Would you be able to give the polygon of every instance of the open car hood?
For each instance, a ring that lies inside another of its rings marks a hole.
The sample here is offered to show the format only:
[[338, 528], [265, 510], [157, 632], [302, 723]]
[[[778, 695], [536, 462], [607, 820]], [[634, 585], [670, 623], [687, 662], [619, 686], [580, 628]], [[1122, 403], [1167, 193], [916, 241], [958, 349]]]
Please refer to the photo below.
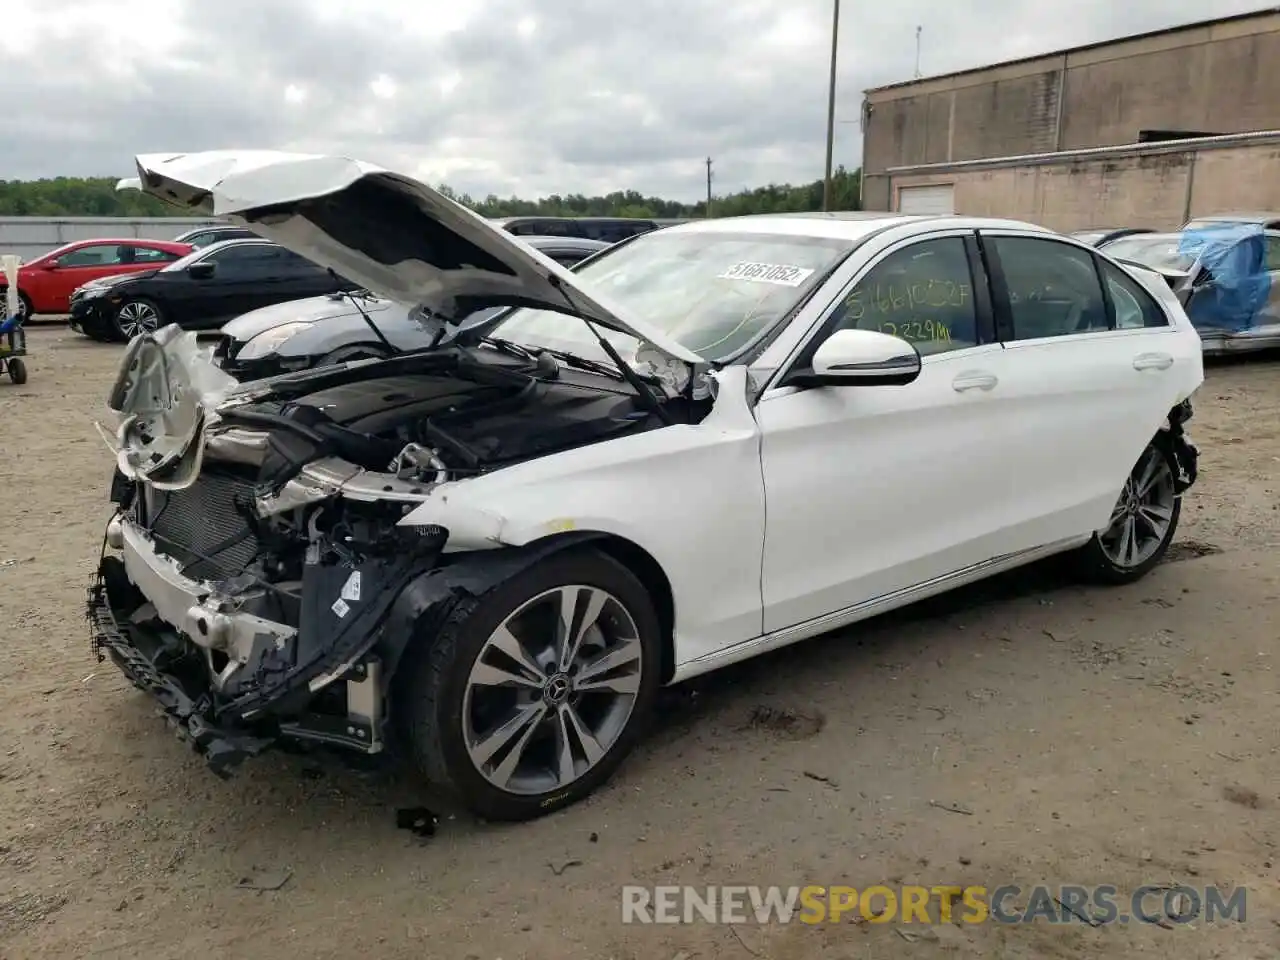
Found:
[[120, 187], [134, 186], [173, 205], [247, 224], [257, 233], [389, 299], [419, 306], [430, 314], [455, 324], [486, 307], [525, 306], [575, 315], [632, 336], [683, 362], [702, 363], [702, 357], [593, 290], [562, 266], [437, 191], [409, 177], [346, 157], [258, 151], [216, 151], [185, 154], [137, 155], [138, 181], [121, 180]]

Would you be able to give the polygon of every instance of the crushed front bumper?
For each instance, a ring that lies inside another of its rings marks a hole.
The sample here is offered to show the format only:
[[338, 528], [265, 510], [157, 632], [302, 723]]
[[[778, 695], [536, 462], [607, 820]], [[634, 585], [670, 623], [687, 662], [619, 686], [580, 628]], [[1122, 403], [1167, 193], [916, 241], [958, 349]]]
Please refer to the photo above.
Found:
[[89, 587], [86, 613], [90, 624], [93, 650], [100, 662], [108, 656], [136, 687], [154, 697], [176, 733], [206, 758], [212, 771], [223, 778], [240, 762], [269, 748], [277, 738], [219, 726], [209, 719], [214, 707], [210, 692], [190, 689], [190, 683], [159, 665], [170, 649], [155, 633], [131, 622], [116, 612], [121, 608], [113, 604], [112, 592], [123, 592], [128, 580], [123, 565], [116, 557], [104, 557], [97, 576]]
[[[392, 582], [393, 589], [336, 622], [355, 628], [349, 637], [340, 627], [329, 629], [304, 615], [304, 625], [324, 649], [296, 670], [281, 670], [230, 695], [218, 681], [239, 666], [234, 659], [216, 670], [209, 651], [237, 649], [238, 640], [255, 639], [286, 650], [293, 628], [243, 611], [222, 607], [207, 583], [184, 578], [175, 561], [156, 552], [140, 529], [118, 516], [109, 524], [105, 542], [120, 553], [104, 553], [88, 592], [86, 614], [90, 624], [93, 651], [100, 661], [109, 657], [134, 685], [153, 697], [178, 734], [204, 756], [215, 773], [225, 777], [242, 761], [285, 742], [310, 742], [361, 754], [379, 754], [385, 749], [385, 676], [375, 646], [381, 621], [400, 584]], [[369, 566], [362, 574], [371, 587], [388, 583], [384, 570]], [[327, 575], [345, 578], [351, 572], [339, 569]]]

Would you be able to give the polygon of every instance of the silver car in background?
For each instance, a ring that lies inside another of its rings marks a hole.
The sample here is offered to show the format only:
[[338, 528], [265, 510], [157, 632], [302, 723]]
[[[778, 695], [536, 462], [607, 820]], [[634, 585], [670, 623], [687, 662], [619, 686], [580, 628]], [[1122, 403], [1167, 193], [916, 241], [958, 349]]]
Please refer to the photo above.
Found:
[[1201, 338], [1205, 355], [1244, 352], [1280, 347], [1280, 230], [1267, 229], [1253, 221], [1205, 221], [1201, 225], [1173, 233], [1150, 233], [1128, 236], [1099, 245], [1101, 251], [1115, 260], [1137, 264], [1160, 273], [1178, 297]]
[[[430, 332], [412, 316], [412, 308], [365, 291], [299, 299], [250, 311], [223, 325], [217, 333], [201, 340], [213, 343], [213, 362], [242, 382], [313, 367], [371, 358], [385, 358], [393, 354], [430, 346]], [[611, 246], [603, 241], [565, 236], [534, 236], [518, 238], [568, 268]]]

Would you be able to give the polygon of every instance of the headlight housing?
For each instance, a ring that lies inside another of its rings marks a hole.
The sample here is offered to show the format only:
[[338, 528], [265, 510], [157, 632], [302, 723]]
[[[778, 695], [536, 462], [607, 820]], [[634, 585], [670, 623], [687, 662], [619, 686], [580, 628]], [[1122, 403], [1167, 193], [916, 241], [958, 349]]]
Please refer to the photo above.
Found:
[[272, 328], [253, 337], [235, 354], [236, 359], [258, 359], [273, 352], [288, 340], [311, 326], [310, 321], [294, 321]]

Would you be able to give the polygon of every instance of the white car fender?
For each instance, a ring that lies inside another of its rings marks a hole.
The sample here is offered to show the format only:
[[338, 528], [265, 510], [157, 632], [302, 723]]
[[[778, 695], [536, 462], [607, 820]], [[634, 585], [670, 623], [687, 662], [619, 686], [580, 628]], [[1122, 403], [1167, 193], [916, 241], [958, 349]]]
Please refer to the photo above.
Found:
[[[707, 418], [695, 425], [673, 425], [554, 454], [480, 477], [442, 484], [399, 521], [401, 526], [437, 525], [450, 531], [446, 550], [452, 552], [523, 546], [565, 532], [595, 532], [623, 538], [648, 553], [663, 569], [673, 589], [679, 631], [698, 634], [698, 646], [716, 636], [740, 638], [760, 632], [759, 582], [764, 534], [764, 491], [759, 456], [759, 432], [747, 399], [747, 368], [738, 365], [717, 373], [717, 395]], [[690, 549], [691, 541], [715, 513], [733, 515], [736, 535]]]

